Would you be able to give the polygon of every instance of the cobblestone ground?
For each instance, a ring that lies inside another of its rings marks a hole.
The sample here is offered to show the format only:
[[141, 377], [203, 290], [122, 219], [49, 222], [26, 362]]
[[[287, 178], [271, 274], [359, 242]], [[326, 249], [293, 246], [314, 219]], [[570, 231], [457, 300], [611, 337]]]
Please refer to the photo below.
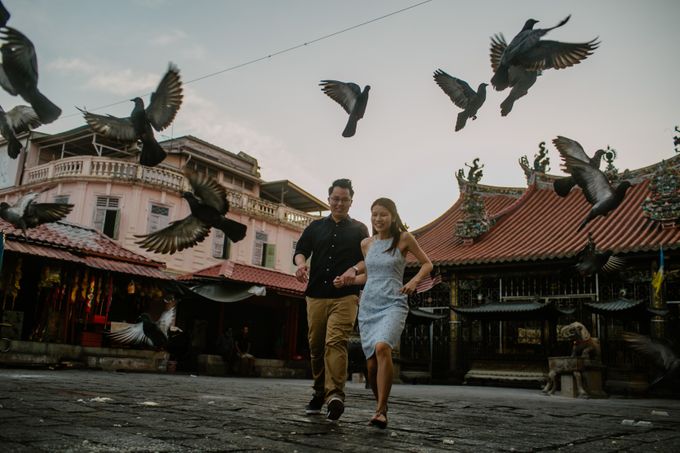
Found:
[[566, 451], [570, 452], [653, 451], [680, 452], [680, 400], [616, 398], [586, 400], [544, 396], [539, 390], [457, 386], [395, 385], [391, 397], [388, 429], [382, 431], [366, 425], [373, 408], [372, 394], [362, 384], [348, 383], [347, 410], [338, 423], [329, 422], [322, 416], [306, 416], [302, 409], [310, 397], [310, 381], [128, 373], [0, 369], [0, 451], [5, 452], [105, 452], [247, 451], [256, 450], [294, 452], [316, 451], [381, 451], [410, 452], [455, 451], [480, 453], [490, 451]]

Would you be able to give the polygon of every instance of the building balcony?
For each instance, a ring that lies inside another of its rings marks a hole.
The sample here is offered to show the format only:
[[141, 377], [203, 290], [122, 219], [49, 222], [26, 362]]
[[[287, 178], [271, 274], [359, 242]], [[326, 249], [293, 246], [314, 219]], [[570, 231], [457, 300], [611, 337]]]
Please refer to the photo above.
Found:
[[[95, 156], [76, 156], [52, 161], [48, 163], [26, 169], [22, 182], [22, 186], [29, 186], [49, 181], [54, 182], [97, 181], [105, 182], [136, 183], [171, 191], [181, 192], [190, 189], [188, 182], [181, 172], [163, 168], [143, 166], [137, 163]], [[283, 205], [270, 202], [246, 193], [231, 189], [225, 187], [232, 212], [240, 211], [246, 215], [303, 229], [310, 223], [319, 217]]]

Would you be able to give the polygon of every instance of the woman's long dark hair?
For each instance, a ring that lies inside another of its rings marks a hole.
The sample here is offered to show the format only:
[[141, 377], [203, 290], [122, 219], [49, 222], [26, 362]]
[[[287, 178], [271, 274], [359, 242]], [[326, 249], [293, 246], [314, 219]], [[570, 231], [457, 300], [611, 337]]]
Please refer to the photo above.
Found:
[[[389, 230], [393, 239], [391, 245], [385, 252], [390, 252], [393, 254], [397, 248], [402, 232], [407, 231], [406, 226], [402, 223], [395, 204], [390, 198], [380, 198], [375, 200], [371, 206], [371, 211], [374, 206], [378, 205], [388, 210], [391, 215], [392, 219]], [[372, 229], [372, 233], [374, 236], [378, 233], [373, 226]]]

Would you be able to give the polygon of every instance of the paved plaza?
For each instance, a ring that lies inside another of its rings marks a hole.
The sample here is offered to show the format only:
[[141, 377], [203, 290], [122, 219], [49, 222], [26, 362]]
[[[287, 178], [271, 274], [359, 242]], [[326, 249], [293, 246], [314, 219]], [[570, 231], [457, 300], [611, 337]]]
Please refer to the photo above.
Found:
[[475, 452], [508, 451], [565, 451], [570, 452], [651, 451], [680, 452], [680, 400], [613, 397], [588, 400], [543, 395], [539, 390], [462, 386], [394, 385], [389, 410], [389, 428], [383, 431], [366, 425], [374, 407], [371, 393], [361, 383], [348, 383], [347, 410], [338, 423], [328, 422], [324, 416], [305, 416], [303, 408], [310, 397], [310, 381], [249, 378], [226, 378], [176, 374], [152, 374], [70, 370], [0, 369], [0, 442], [2, 452], [92, 452], [277, 451], [286, 452], [327, 451], [375, 451], [416, 452], [445, 451]]

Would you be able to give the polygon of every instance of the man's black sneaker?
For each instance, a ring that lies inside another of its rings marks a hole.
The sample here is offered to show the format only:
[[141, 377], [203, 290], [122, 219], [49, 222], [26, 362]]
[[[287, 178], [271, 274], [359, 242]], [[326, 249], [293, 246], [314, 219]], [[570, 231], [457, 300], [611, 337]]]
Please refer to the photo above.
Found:
[[305, 409], [305, 413], [309, 415], [317, 414], [321, 414], [321, 411], [324, 401], [322, 396], [314, 396], [306, 406]]
[[328, 411], [327, 412], [327, 419], [332, 421], [336, 421], [340, 418], [344, 411], [344, 403], [341, 399], [337, 397], [333, 397], [328, 401], [327, 406]]

